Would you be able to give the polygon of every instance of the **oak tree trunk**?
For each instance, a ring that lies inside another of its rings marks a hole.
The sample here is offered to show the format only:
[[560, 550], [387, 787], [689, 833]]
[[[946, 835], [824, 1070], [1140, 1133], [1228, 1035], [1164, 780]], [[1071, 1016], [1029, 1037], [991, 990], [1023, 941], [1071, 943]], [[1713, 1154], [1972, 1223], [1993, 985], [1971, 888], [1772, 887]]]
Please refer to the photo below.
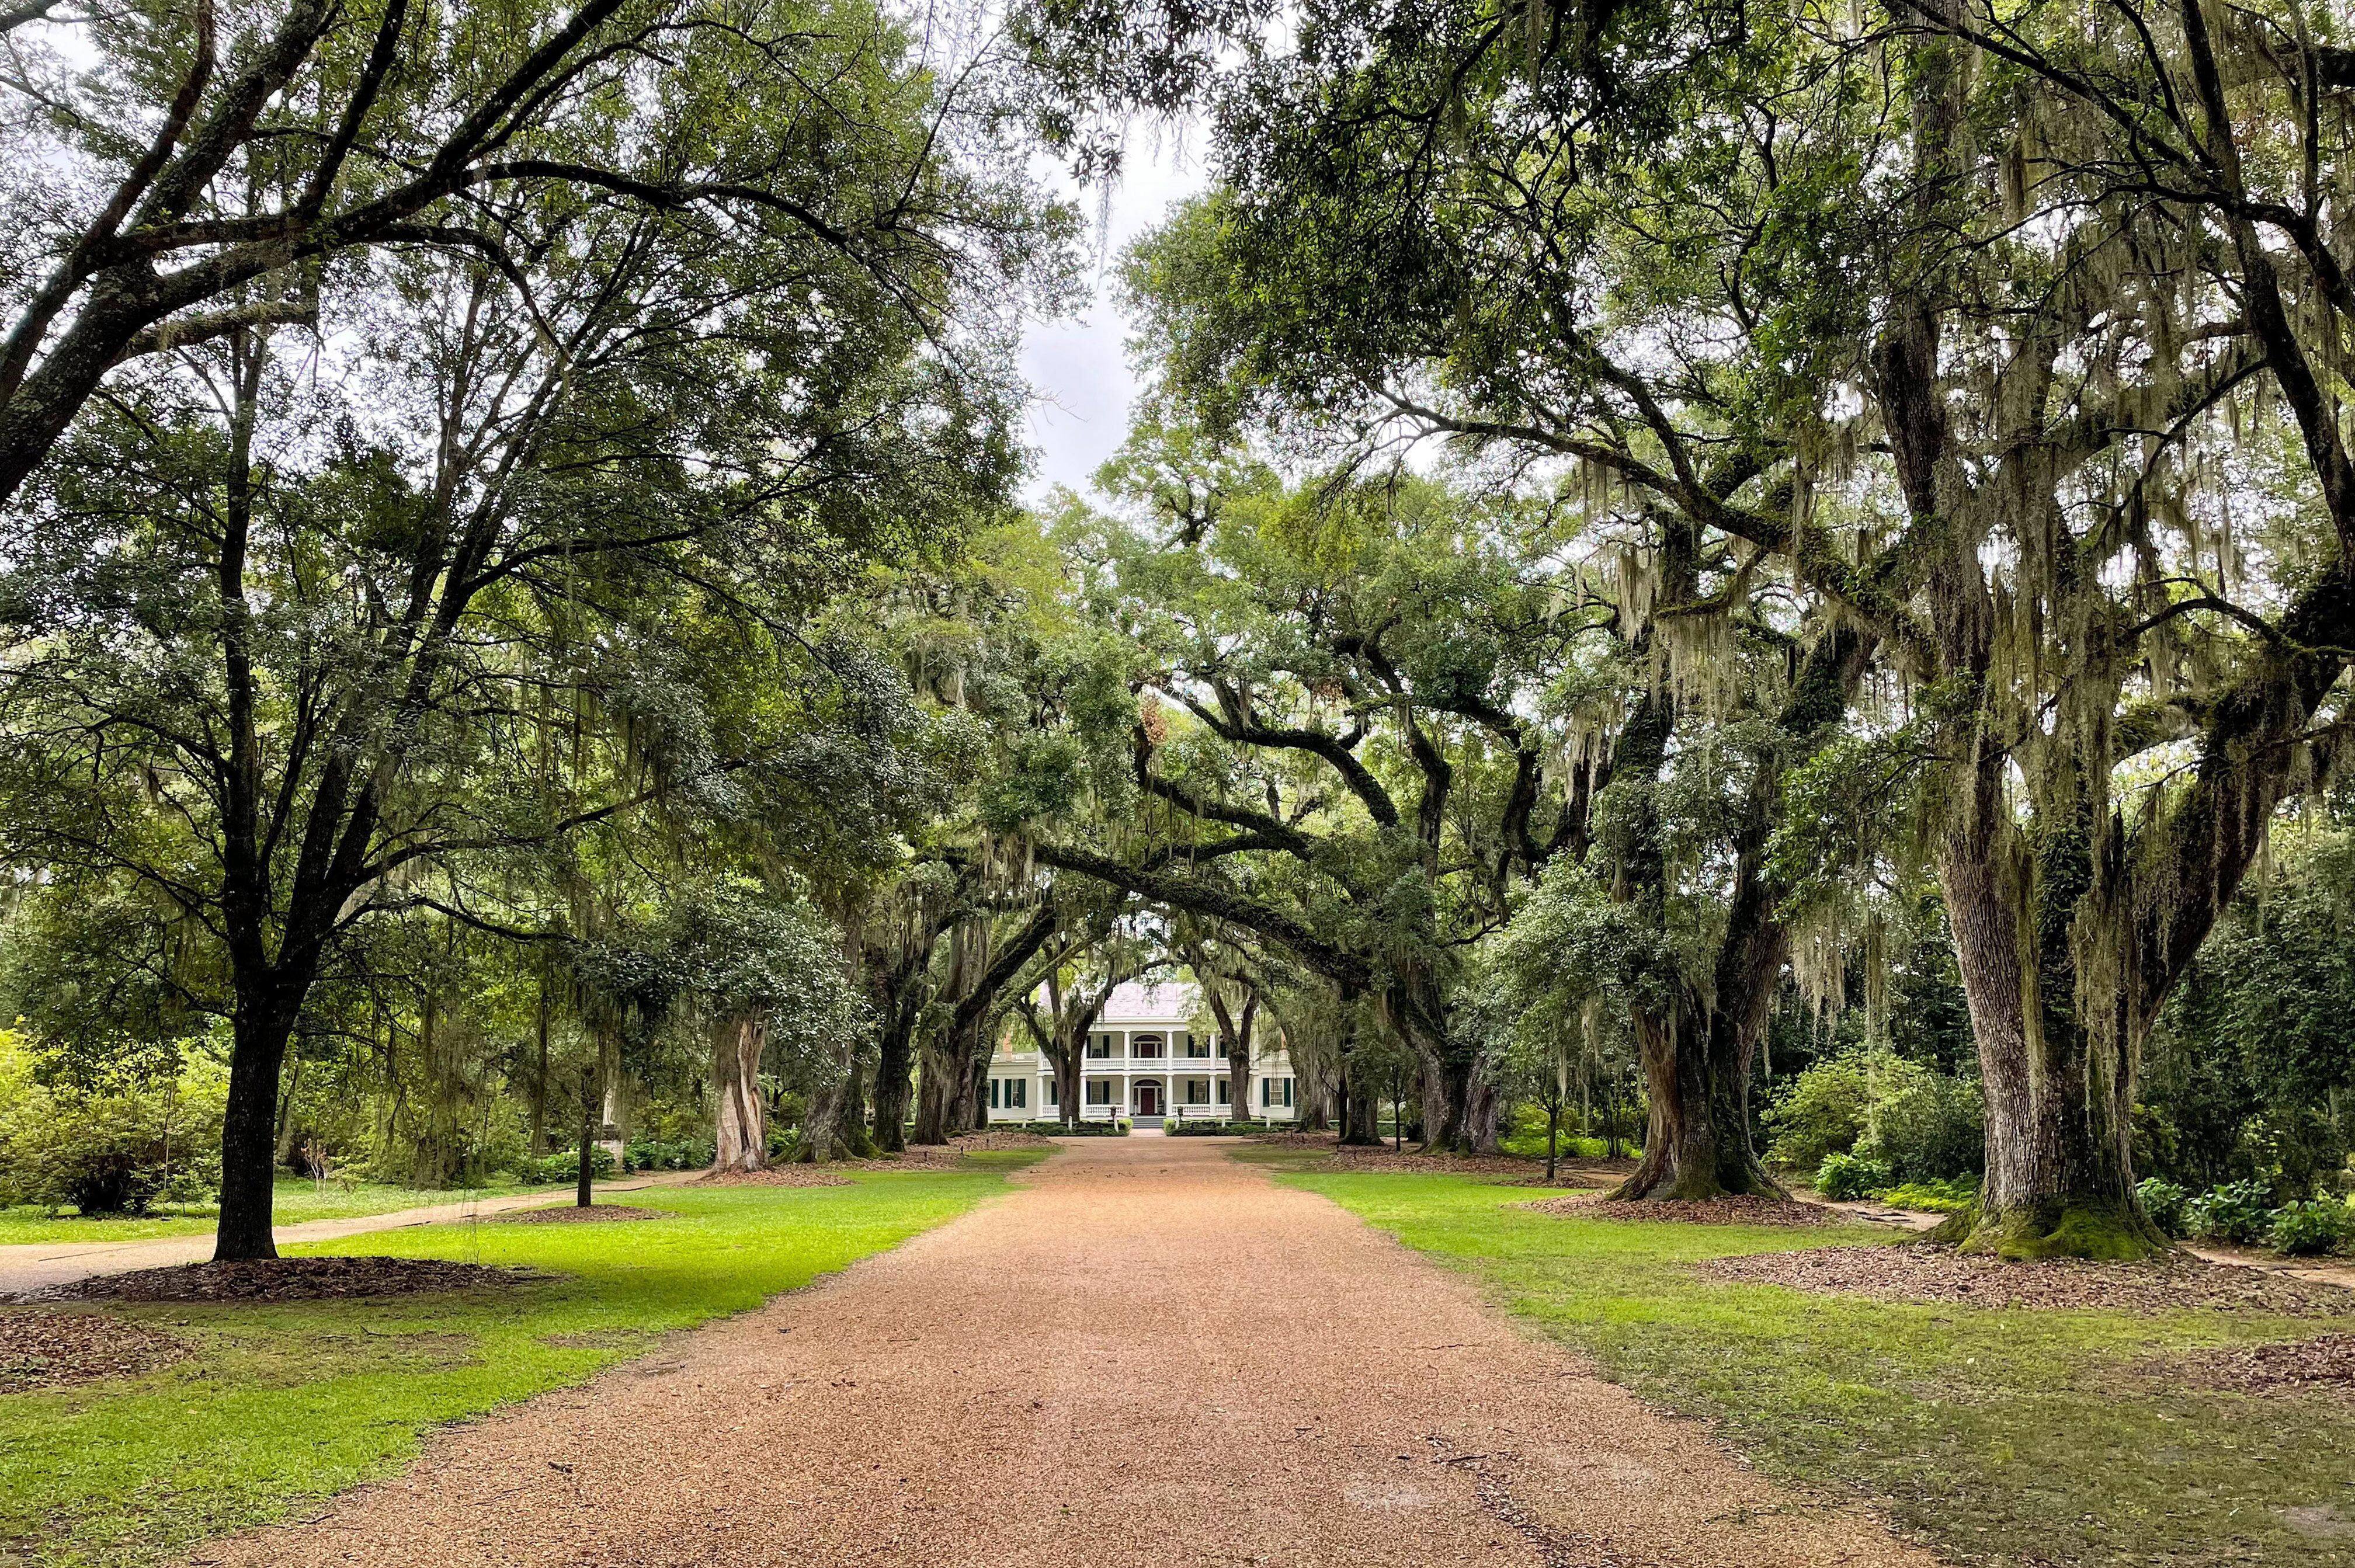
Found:
[[2106, 911], [2089, 890], [2099, 870], [2087, 837], [2047, 830], [2033, 856], [1993, 805], [1972, 813], [1941, 848], [1939, 869], [1981, 1067], [1986, 1129], [1986, 1174], [1977, 1203], [1941, 1230], [1971, 1250], [2009, 1257], [2137, 1257], [2165, 1250], [2169, 1243], [2143, 1212], [2134, 1185], [2131, 1153], [2133, 1021], [2120, 987], [2107, 975], [2081, 978], [2075, 960], [2076, 920], [2099, 921]]
[[1682, 1006], [1664, 1016], [1639, 1010], [1635, 1019], [1648, 1101], [1647, 1130], [1639, 1167], [1611, 1196], [1620, 1200], [1700, 1200], [1732, 1194], [1781, 1194], [1783, 1190], [1758, 1158], [1750, 1136], [1748, 1097], [1750, 1054], [1729, 1014]]
[[745, 1172], [761, 1170], [766, 1164], [766, 1108], [760, 1093], [759, 1070], [765, 1045], [765, 1024], [753, 1015], [721, 1019], [714, 1032], [714, 1079], [718, 1099], [715, 1126], [715, 1169]]
[[285, 1054], [300, 1004], [300, 992], [282, 982], [254, 987], [240, 1000], [232, 1023], [232, 1051], [221, 1143], [222, 1169], [215, 1262], [276, 1258], [272, 1233], [278, 1092]]
[[1380, 1100], [1373, 1085], [1363, 1082], [1363, 1075], [1344, 1064], [1341, 1145], [1355, 1147], [1379, 1147], [1381, 1141], [1379, 1133]]
[[908, 1146], [908, 1112], [913, 1091], [911, 1073], [914, 1064], [911, 1028], [904, 1026], [900, 1017], [888, 1020], [880, 1040], [874, 1089], [874, 1135], [879, 1149], [899, 1153]]

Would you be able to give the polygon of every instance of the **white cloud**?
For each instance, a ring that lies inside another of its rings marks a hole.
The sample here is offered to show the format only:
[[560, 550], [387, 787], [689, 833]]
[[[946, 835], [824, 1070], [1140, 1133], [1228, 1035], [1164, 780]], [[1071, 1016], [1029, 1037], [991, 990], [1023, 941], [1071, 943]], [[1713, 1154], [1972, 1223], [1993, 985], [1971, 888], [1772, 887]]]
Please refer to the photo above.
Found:
[[1125, 342], [1132, 327], [1112, 299], [1119, 255], [1127, 244], [1159, 223], [1172, 205], [1204, 189], [1209, 176], [1184, 134], [1164, 132], [1149, 145], [1131, 147], [1123, 178], [1107, 201], [1093, 191], [1076, 195], [1095, 221], [1098, 263], [1092, 277], [1092, 296], [1085, 310], [1060, 321], [1033, 325], [1024, 342], [1020, 363], [1037, 395], [1029, 419], [1029, 440], [1039, 454], [1027, 494], [1036, 501], [1058, 483], [1085, 493], [1092, 472], [1114, 452], [1125, 436], [1129, 412], [1139, 385], [1127, 362]]

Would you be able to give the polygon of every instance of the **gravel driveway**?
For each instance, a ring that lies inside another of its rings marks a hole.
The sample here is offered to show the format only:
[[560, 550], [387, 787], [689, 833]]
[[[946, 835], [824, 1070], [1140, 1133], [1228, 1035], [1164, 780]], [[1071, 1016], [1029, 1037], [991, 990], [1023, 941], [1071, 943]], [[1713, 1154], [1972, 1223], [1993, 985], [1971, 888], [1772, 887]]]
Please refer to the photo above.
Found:
[[1861, 1513], [1800, 1499], [1744, 1471], [1692, 1424], [1662, 1418], [1479, 1306], [1466, 1283], [1395, 1245], [1337, 1207], [1226, 1159], [1211, 1139], [1076, 1139], [1007, 1197], [760, 1311], [694, 1332], [585, 1386], [442, 1435], [401, 1478], [352, 1494], [302, 1523], [211, 1543], [192, 1561], [223, 1564], [611, 1565], [615, 1568], [841, 1564], [1102, 1568], [1120, 1564], [1535, 1565], [1714, 1564], [1756, 1568], [1934, 1563]]

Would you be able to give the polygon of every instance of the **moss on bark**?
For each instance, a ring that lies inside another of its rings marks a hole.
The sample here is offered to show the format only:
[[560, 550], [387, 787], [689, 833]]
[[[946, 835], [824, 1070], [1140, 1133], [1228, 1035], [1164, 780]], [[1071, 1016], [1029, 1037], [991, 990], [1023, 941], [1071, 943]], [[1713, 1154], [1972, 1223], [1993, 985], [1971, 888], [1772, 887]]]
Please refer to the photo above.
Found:
[[1930, 1233], [1930, 1239], [1957, 1243], [1963, 1253], [1994, 1255], [2010, 1261], [2065, 1258], [2125, 1262], [2158, 1255], [2169, 1251], [2173, 1243], [2137, 1209], [2130, 1205], [2080, 1201], [1990, 1211], [1980, 1205], [1955, 1214]]

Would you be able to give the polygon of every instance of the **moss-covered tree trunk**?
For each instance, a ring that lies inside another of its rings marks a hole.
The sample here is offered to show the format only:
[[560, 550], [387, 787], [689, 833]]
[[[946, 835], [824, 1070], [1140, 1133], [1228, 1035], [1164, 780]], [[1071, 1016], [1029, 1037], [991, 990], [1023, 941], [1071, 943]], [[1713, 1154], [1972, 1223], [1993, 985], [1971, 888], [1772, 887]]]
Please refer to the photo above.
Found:
[[1751, 1136], [1748, 1095], [1749, 1066], [1758, 1034], [1742, 1019], [1723, 1011], [1705, 1011], [1688, 1001], [1664, 1015], [1639, 1010], [1634, 1019], [1647, 1093], [1648, 1119], [1643, 1156], [1636, 1171], [1611, 1195], [1616, 1200], [1706, 1200], [1730, 1194], [1781, 1194], [1783, 1190], [1760, 1160]]

